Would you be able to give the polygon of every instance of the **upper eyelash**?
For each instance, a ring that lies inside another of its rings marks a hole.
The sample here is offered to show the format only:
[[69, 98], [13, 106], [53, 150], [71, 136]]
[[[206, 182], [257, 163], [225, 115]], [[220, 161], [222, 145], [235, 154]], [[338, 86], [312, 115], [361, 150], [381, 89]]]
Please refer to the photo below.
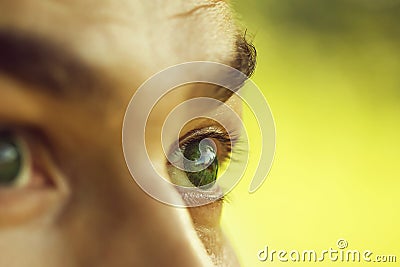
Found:
[[180, 138], [179, 147], [183, 152], [185, 149], [187, 144], [200, 141], [206, 138], [212, 138], [218, 140], [224, 147], [227, 153], [220, 155], [220, 160], [222, 161], [226, 160], [230, 158], [230, 153], [232, 149], [232, 145], [238, 140], [238, 136], [229, 134], [218, 127], [211, 126], [213, 127], [207, 127], [199, 129], [195, 129], [190, 131], [182, 137]]
[[211, 133], [205, 133], [197, 134], [194, 136], [187, 137], [184, 141], [180, 142], [180, 147], [183, 151], [186, 148], [187, 144], [194, 142], [200, 141], [206, 138], [212, 138], [217, 140], [227, 146], [227, 149], [228, 147], [230, 152], [230, 150], [232, 145], [231, 143], [231, 139], [225, 136], [218, 133], [214, 133], [210, 132]]
[[213, 138], [225, 144], [229, 145], [229, 149], [230, 148], [236, 143], [239, 138], [239, 135], [233, 131], [229, 132], [229, 133], [223, 130], [219, 127], [213, 126], [209, 126], [211, 127], [206, 127], [199, 129], [195, 129], [190, 131], [180, 138], [179, 142], [181, 147], [179, 148], [184, 149], [187, 144], [191, 142], [198, 141], [199, 141], [205, 138]]

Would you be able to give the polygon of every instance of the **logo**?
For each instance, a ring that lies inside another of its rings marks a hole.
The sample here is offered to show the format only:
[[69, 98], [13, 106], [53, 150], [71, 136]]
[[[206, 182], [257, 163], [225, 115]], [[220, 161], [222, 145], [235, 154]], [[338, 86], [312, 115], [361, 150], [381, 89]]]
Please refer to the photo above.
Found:
[[[184, 186], [171, 183], [168, 177], [164, 177], [156, 169], [149, 154], [146, 138], [147, 125], [151, 113], [157, 104], [169, 93], [175, 90], [180, 90], [184, 86], [201, 83], [211, 85], [228, 90], [229, 94], [237, 96], [250, 111], [260, 133], [257, 149], [260, 155], [257, 166], [249, 186], [249, 192], [253, 193], [262, 185], [268, 174], [272, 164], [275, 150], [275, 124], [268, 104], [263, 94], [254, 83], [246, 75], [231, 67], [223, 64], [212, 62], [189, 62], [170, 67], [156, 74], [143, 83], [134, 94], [126, 110], [123, 126], [123, 149], [126, 162], [132, 177], [141, 188], [149, 195], [160, 202], [175, 206], [186, 207], [204, 205], [216, 200], [211, 198], [206, 198], [200, 203], [184, 203], [166, 192], [165, 187], [174, 187], [181, 192], [187, 192], [203, 190], [194, 186]], [[166, 117], [161, 130], [155, 134], [160, 138], [165, 159], [177, 169], [187, 172], [198, 172], [210, 167], [209, 155], [219, 147], [210, 139], [205, 138], [198, 143], [205, 163], [200, 165], [184, 155], [179, 149], [179, 135], [182, 127], [189, 122], [199, 118], [204, 118], [207, 111], [217, 109], [236, 123], [240, 125], [243, 145], [248, 148], [252, 138], [251, 134], [247, 131], [241, 116], [224, 102], [212, 96], [208, 97], [201, 96], [187, 99], [176, 105]], [[249, 151], [247, 150], [246, 160], [241, 164], [240, 168], [231, 167], [235, 164], [229, 164], [226, 169], [215, 182], [224, 195], [231, 191], [241, 179], [248, 165]], [[217, 115], [207, 115], [207, 118], [215, 121], [224, 128], [228, 127], [224, 121]], [[235, 146], [232, 146], [232, 154], [244, 152], [235, 151]], [[176, 153], [170, 153], [171, 149], [176, 149]], [[175, 137], [172, 142], [170, 136]]]

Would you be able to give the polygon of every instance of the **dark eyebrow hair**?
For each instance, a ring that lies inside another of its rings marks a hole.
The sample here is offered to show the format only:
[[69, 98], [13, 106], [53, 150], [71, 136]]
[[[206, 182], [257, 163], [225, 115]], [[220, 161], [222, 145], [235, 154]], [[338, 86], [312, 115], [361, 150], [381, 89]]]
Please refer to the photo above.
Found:
[[40, 36], [9, 29], [0, 29], [0, 72], [26, 84], [31, 84], [53, 95], [64, 96], [73, 94], [78, 90], [83, 92], [95, 88], [97, 89], [100, 84], [104, 87], [104, 77], [100, 81], [99, 74], [93, 66], [90, 66], [75, 54], [68, 50], [63, 46], [45, 38]]
[[231, 65], [231, 66], [245, 74], [249, 78], [252, 76], [255, 70], [257, 61], [257, 51], [254, 45], [248, 40], [247, 35], [247, 29], [243, 35], [239, 36], [236, 42], [236, 56], [234, 60]]
[[[5, 29], [0, 29], [0, 74], [4, 74], [9, 76], [28, 85], [35, 85], [42, 90], [49, 94], [57, 96], [70, 96], [79, 91], [79, 96], [89, 94], [92, 90], [96, 89], [96, 95], [102, 94], [106, 94], [111, 87], [109, 83], [112, 79], [103, 75], [98, 69], [85, 62], [74, 53], [60, 44], [41, 36], [14, 30]], [[229, 65], [245, 74], [246, 77], [250, 77], [253, 73], [256, 65], [256, 49], [247, 39], [247, 31], [242, 35], [238, 35], [236, 42], [236, 50], [233, 59]], [[233, 92], [223, 88], [217, 88], [212, 96], [224, 102], [231, 97]], [[242, 87], [245, 81], [243, 77], [231, 76], [226, 76], [227, 84], [233, 84], [237, 90]]]
[[[235, 88], [235, 91], [239, 90], [244, 84], [253, 74], [255, 70], [257, 61], [257, 52], [255, 47], [247, 38], [247, 30], [241, 35], [237, 35], [236, 45], [236, 49], [233, 60], [228, 64], [235, 69], [240, 71], [243, 75], [239, 75], [239, 77], [237, 73], [228, 73], [221, 79], [226, 80], [226, 84], [230, 84], [230, 88]], [[215, 93], [215, 98], [216, 98], [224, 102], [230, 98], [233, 94], [235, 93], [229, 90], [224, 88], [218, 87]]]

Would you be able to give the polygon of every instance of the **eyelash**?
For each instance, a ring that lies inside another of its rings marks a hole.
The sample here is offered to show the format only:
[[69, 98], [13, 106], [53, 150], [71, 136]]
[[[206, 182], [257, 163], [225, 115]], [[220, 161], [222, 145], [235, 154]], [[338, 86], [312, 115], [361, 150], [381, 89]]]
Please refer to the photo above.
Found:
[[219, 144], [221, 144], [224, 153], [221, 154], [220, 148], [217, 152], [218, 160], [222, 163], [232, 158], [231, 157], [232, 146], [236, 144], [240, 136], [234, 131], [230, 132], [223, 131], [220, 127], [206, 127], [204, 128], [191, 130], [182, 137], [180, 138], [179, 147], [183, 152], [187, 145], [193, 142], [198, 142], [206, 138], [217, 140]]

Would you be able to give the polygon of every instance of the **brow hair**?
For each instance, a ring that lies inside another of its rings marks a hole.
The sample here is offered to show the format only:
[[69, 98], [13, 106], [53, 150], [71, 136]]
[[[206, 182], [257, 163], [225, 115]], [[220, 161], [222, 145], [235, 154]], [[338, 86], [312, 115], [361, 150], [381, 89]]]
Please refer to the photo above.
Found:
[[243, 35], [239, 36], [236, 43], [237, 45], [236, 56], [234, 61], [231, 66], [240, 71], [246, 75], [249, 79], [252, 76], [255, 70], [257, 61], [257, 52], [255, 46], [248, 40], [247, 35], [247, 30], [246, 30]]
[[229, 85], [229, 88], [234, 88], [234, 90], [232, 91], [221, 87], [217, 88], [215, 96], [218, 99], [224, 102], [228, 99], [233, 95], [235, 91], [239, 90], [244, 84], [253, 74], [255, 70], [257, 61], [257, 52], [255, 46], [248, 40], [247, 35], [247, 30], [242, 34], [237, 36], [236, 45], [236, 49], [235, 54], [233, 59], [229, 65], [239, 71], [245, 75], [238, 75], [236, 72], [232, 73], [228, 73], [223, 79], [226, 81], [225, 84]]
[[99, 81], [99, 75], [96, 69], [81, 60], [78, 56], [71, 52], [62, 45], [41, 36], [31, 34], [13, 30], [4, 30], [0, 29], [0, 72], [26, 84], [31, 85], [35, 85], [42, 90], [54, 95], [71, 95], [75, 91], [81, 91], [80, 96], [83, 92], [94, 88], [98, 89], [99, 86], [104, 83]]
[[[42, 36], [32, 34], [14, 30], [0, 29], [0, 72], [21, 82], [30, 85], [36, 85], [36, 87], [45, 93], [58, 96], [85, 95], [92, 93], [97, 96], [106, 94], [111, 87], [109, 83], [111, 79], [99, 74], [103, 73], [94, 66], [89, 65], [72, 52], [62, 45]], [[253, 74], [256, 64], [256, 49], [247, 39], [247, 32], [237, 37], [235, 53], [230, 65], [241, 72], [248, 78]], [[237, 74], [230, 75], [228, 74], [225, 79], [229, 85], [237, 90], [242, 87], [245, 81], [244, 77], [237, 77]], [[225, 101], [231, 97], [234, 92], [223, 88], [217, 88], [214, 93], [213, 97], [222, 101]]]

